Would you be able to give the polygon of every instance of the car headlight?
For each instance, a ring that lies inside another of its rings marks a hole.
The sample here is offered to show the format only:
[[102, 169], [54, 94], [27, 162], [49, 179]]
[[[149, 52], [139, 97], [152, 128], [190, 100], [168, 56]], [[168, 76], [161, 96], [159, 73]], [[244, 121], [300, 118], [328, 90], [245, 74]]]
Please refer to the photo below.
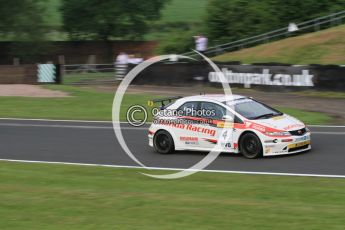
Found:
[[282, 132], [265, 132], [266, 135], [273, 136], [290, 136], [290, 133], [286, 131]]

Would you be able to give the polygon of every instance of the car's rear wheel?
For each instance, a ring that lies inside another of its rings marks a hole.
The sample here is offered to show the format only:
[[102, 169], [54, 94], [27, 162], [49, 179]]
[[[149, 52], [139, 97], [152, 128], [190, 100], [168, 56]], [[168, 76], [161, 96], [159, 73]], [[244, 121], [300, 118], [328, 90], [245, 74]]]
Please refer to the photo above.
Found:
[[174, 144], [173, 138], [172, 137], [169, 133], [169, 132], [163, 130], [156, 133], [153, 140], [153, 144], [155, 151], [162, 154], [166, 154], [173, 153], [175, 149]]
[[253, 133], [247, 133], [243, 135], [240, 141], [240, 150], [244, 157], [251, 159], [258, 158], [262, 156], [262, 153], [263, 151], [261, 142], [257, 135], [256, 135]]

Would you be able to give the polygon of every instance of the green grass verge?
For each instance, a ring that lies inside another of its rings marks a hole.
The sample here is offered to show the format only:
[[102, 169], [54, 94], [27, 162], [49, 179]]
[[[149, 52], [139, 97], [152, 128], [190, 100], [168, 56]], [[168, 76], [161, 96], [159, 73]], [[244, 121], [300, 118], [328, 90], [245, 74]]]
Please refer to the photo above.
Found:
[[[114, 98], [114, 93], [104, 92], [100, 92], [93, 89], [70, 86], [55, 86], [45, 86], [46, 88], [65, 91], [70, 93], [71, 97], [59, 98], [39, 98], [17, 97], [1, 97], [0, 104], [0, 117], [37, 118], [62, 119], [91, 120], [103, 120], [110, 121], [111, 119], [113, 98]], [[146, 106], [148, 100], [155, 96], [142, 94], [141, 95], [131, 94], [127, 94], [122, 102], [121, 119], [125, 121], [126, 111], [131, 105], [140, 104]]]
[[317, 97], [323, 98], [338, 99], [345, 99], [345, 92], [327, 91], [313, 91], [309, 90], [311, 91], [305, 91], [295, 92], [295, 94], [304, 96]]
[[[256, 229], [281, 229], [286, 230], [305, 229], [322, 230], [327, 229], [342, 230], [344, 226], [345, 198], [345, 180], [341, 179], [248, 175], [212, 173], [198, 173], [189, 177], [176, 180], [159, 180], [140, 175], [145, 170], [117, 169], [96, 167], [14, 163], [0, 162], [0, 217], [0, 223], [1, 229], [148, 229]], [[163, 173], [163, 171], [150, 171], [150, 173]]]
[[[0, 117], [25, 118], [58, 119], [92, 120], [101, 120], [110, 121], [111, 119], [113, 98], [114, 98], [114, 93], [106, 92], [99, 92], [94, 89], [71, 86], [56, 85], [53, 85], [44, 87], [55, 90], [61, 90], [70, 93], [70, 97], [60, 98], [39, 98], [17, 97], [1, 97], [0, 104]], [[325, 114], [316, 112], [308, 112], [291, 108], [277, 108], [285, 112], [296, 117], [308, 124], [326, 124], [332, 121], [331, 117]], [[129, 107], [136, 104], [144, 106], [148, 109], [152, 109], [147, 106], [147, 101], [162, 96], [158, 96], [146, 94], [126, 94], [121, 105], [120, 118], [122, 121], [126, 121], [126, 113]], [[149, 112], [149, 122], [152, 117]]]
[[331, 122], [333, 118], [326, 114], [318, 112], [313, 112], [305, 111], [298, 109], [290, 108], [278, 107], [277, 109], [285, 113], [295, 117], [307, 124], [327, 124]]
[[345, 64], [345, 45], [344, 47], [345, 39], [345, 25], [339, 26], [322, 31], [299, 36], [285, 39], [241, 50], [235, 52], [231, 52], [215, 57], [214, 60], [223, 62], [232, 61], [240, 61], [244, 63], [252, 63], [275, 62], [297, 64]]

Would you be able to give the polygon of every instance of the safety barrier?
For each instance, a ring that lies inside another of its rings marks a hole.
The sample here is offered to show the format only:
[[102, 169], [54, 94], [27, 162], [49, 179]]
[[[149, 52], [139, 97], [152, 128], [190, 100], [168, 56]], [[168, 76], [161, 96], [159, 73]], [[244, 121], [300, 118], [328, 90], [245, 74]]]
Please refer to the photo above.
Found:
[[[242, 87], [257, 87], [275, 89], [280, 90], [284, 88], [291, 90], [306, 89], [310, 88], [317, 89], [338, 90], [342, 91], [345, 90], [345, 67], [336, 65], [286, 65], [277, 63], [273, 64], [269, 63], [256, 65], [242, 65], [238, 63], [218, 63], [217, 65], [222, 71], [225, 77], [224, 81], [232, 86]], [[133, 84], [169, 85], [174, 86], [192, 86], [196, 84], [210, 85], [217, 86], [221, 86], [222, 78], [205, 62], [187, 62], [185, 63], [164, 63], [151, 66], [139, 74], [133, 82]], [[134, 68], [133, 64], [130, 68]]]
[[57, 84], [61, 83], [60, 65], [50, 64], [40, 64], [36, 65], [0, 65], [0, 84], [28, 84], [49, 83], [57, 83]]

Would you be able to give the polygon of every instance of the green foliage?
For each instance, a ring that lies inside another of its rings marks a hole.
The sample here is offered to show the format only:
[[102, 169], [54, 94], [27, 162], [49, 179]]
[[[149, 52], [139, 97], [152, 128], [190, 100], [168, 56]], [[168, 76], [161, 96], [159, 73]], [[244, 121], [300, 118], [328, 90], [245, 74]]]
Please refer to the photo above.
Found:
[[170, 0], [165, 6], [162, 10], [162, 16], [160, 20], [159, 19], [159, 23], [183, 22], [190, 23], [200, 22], [201, 17], [206, 13], [206, 7], [209, 0]]
[[0, 0], [0, 32], [2, 36], [8, 38], [9, 40], [22, 41], [33, 41], [42, 40], [45, 30], [45, 26], [43, 22], [42, 12], [44, 12], [44, 8], [42, 7], [41, 0], [12, 0], [10, 1]]
[[280, 20], [283, 25], [287, 25], [288, 22], [293, 21], [300, 22], [305, 21], [340, 11], [345, 9], [345, 0], [302, 0], [304, 1], [296, 0], [288, 0], [290, 1], [282, 0], [271, 0], [271, 6], [276, 9], [276, 13]]
[[18, 57], [22, 60], [28, 60], [34, 55], [45, 53], [46, 48], [43, 42], [45, 39], [45, 35], [47, 31], [47, 28], [44, 22], [43, 17], [45, 10], [42, 3], [42, 0], [12, 0], [10, 1], [0, 0], [0, 32], [2, 39], [7, 40], [14, 41], [11, 46], [11, 50], [10, 51], [13, 56]]
[[101, 1], [97, 0], [64, 0], [61, 8], [63, 16], [63, 22], [65, 30], [68, 32], [72, 39], [89, 39], [87, 38], [106, 40], [119, 37], [122, 38], [137, 39], [147, 32], [148, 28], [148, 21], [157, 20], [160, 16], [160, 10], [168, 0], [152, 0], [148, 1], [140, 0], [105, 0]]
[[[206, 11], [206, 7], [209, 0], [169, 0], [163, 7], [161, 10], [161, 18], [157, 20], [157, 23], [167, 23], [182, 22], [191, 23], [200, 22], [201, 17]], [[59, 10], [62, 4], [62, 0], [45, 0], [44, 5], [46, 6], [48, 15], [45, 19], [50, 26], [58, 26], [62, 24], [62, 20], [61, 13]]]
[[[82, 120], [111, 120], [111, 107], [114, 97], [114, 92], [100, 92], [90, 88], [78, 87], [59, 85], [44, 86], [46, 88], [54, 90], [61, 90], [69, 93], [71, 97], [57, 98], [41, 98], [19, 97], [0, 97], [0, 117], [27, 118], [63, 119]], [[325, 114], [318, 112], [310, 112], [292, 108], [278, 108], [281, 110], [300, 119], [308, 124], [326, 124], [332, 121], [332, 117], [327, 114]], [[133, 105], [141, 105], [148, 109], [152, 109], [152, 107], [147, 107], [147, 101], [160, 96], [153, 94], [148, 94], [126, 93], [121, 105], [120, 116], [120, 121], [126, 121], [126, 113], [129, 107]], [[152, 121], [152, 115], [149, 111], [149, 116], [148, 120]], [[88, 79], [92, 78], [92, 75], [87, 76]], [[71, 77], [78, 77], [77, 74]], [[82, 79], [80, 75], [78, 79]], [[71, 84], [72, 80], [68, 80]]]
[[45, 0], [45, 1], [41, 3], [44, 5], [46, 9], [46, 13], [44, 19], [44, 20], [49, 27], [51, 28], [60, 29], [62, 25], [62, 16], [60, 10], [62, 2], [61, 0]]
[[213, 43], [217, 43], [226, 42], [245, 37], [251, 34], [256, 34], [262, 31], [270, 30], [276, 24], [275, 17], [272, 17], [272, 10], [267, 1], [259, 1], [261, 2], [242, 0], [227, 1], [221, 0], [212, 0], [208, 7], [208, 14], [206, 20], [206, 28], [208, 36]]
[[261, 1], [249, 0], [212, 0], [207, 7], [208, 14], [205, 22], [207, 34], [209, 37], [211, 42], [216, 43], [228, 42], [246, 37], [255, 35], [286, 26], [287, 26], [289, 22], [301, 22], [342, 10], [345, 5], [344, 0], [336, 0], [332, 1], [326, 0], [307, 0], [303, 1], [297, 0], [265, 0]]
[[191, 51], [191, 50], [195, 48], [193, 36], [197, 34], [193, 31], [183, 30], [177, 30], [171, 32], [167, 35], [165, 39], [160, 42], [158, 47], [156, 51], [160, 54], [171, 54], [173, 53], [178, 54]]

